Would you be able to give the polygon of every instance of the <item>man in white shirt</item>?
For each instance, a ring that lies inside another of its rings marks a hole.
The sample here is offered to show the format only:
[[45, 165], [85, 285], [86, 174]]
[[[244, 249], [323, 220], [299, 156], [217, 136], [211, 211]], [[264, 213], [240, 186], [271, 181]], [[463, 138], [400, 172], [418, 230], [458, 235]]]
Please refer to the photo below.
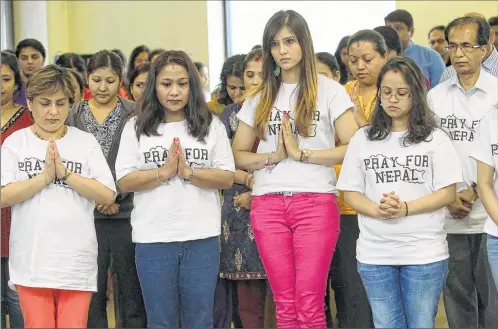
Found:
[[486, 252], [486, 236], [483, 229], [487, 214], [477, 195], [475, 182], [476, 172], [476, 165], [469, 159], [479, 122], [484, 115], [498, 103], [498, 79], [481, 69], [481, 62], [486, 53], [489, 36], [489, 25], [481, 19], [470, 17], [462, 17], [454, 20], [447, 26], [448, 46], [450, 57], [457, 74], [430, 91], [428, 97], [429, 104], [440, 120], [441, 127], [449, 133], [461, 161], [463, 184], [457, 185], [458, 194], [457, 201], [447, 209], [445, 226], [450, 254], [449, 269], [444, 296], [446, 314], [450, 328], [487, 328], [498, 327], [498, 299], [496, 289], [491, 274]]

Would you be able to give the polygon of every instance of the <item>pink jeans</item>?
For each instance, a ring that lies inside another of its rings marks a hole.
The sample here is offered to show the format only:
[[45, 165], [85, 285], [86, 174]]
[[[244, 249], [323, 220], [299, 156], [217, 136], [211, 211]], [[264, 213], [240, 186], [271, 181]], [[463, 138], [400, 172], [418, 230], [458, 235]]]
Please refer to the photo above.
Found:
[[317, 193], [300, 193], [289, 196], [270, 194], [252, 198], [251, 223], [262, 262], [265, 268], [275, 301], [277, 322], [278, 328], [326, 328], [326, 323], [324, 309], [324, 301], [327, 279], [330, 265], [340, 230], [340, 217], [335, 194]]

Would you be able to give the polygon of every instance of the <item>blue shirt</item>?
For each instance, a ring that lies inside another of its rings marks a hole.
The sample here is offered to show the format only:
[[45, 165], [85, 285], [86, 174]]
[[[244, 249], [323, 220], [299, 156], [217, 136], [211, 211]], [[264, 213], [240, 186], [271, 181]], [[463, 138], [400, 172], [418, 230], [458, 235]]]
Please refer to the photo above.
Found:
[[22, 105], [25, 107], [27, 107], [26, 91], [26, 85], [23, 81], [22, 84], [21, 88], [14, 92], [13, 98], [13, 102], [16, 104]]
[[431, 49], [417, 45], [410, 41], [408, 48], [404, 52], [404, 56], [408, 57], [414, 61], [422, 71], [428, 80], [430, 84], [430, 88], [434, 87], [438, 84], [443, 73], [446, 67], [441, 57], [441, 55]]
[[[493, 49], [493, 50], [486, 60], [482, 62], [481, 68], [486, 72], [496, 77], [498, 77], [498, 53], [496, 48]], [[454, 67], [452, 66], [448, 66], [441, 77], [440, 82], [441, 83], [451, 78], [456, 75], [456, 71]]]

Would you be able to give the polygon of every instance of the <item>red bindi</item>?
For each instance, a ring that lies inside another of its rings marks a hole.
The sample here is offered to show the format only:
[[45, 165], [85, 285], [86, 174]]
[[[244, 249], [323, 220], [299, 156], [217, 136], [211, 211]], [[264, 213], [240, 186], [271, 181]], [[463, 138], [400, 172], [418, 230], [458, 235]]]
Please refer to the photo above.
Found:
[[358, 41], [356, 46], [357, 46], [358, 49], [360, 46], [359, 42]]
[[256, 57], [255, 60], [257, 62], [259, 62], [261, 59], [261, 57]]
[[398, 70], [394, 70], [392, 71], [394, 74], [398, 74], [400, 72]]

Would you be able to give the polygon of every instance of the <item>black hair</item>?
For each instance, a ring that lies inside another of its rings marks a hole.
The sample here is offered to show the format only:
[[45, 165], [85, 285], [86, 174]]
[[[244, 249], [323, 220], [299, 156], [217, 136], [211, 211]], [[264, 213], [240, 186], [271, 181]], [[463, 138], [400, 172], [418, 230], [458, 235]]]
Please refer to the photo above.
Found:
[[17, 44], [15, 52], [16, 57], [19, 58], [22, 49], [30, 47], [35, 49], [36, 50], [41, 53], [44, 61], [46, 57], [46, 52], [45, 48], [41, 42], [35, 39], [24, 39]]
[[409, 30], [413, 28], [414, 24], [412, 15], [407, 11], [402, 9], [398, 9], [388, 14], [384, 19], [385, 22], [399, 22], [403, 23], [407, 26]]
[[430, 35], [433, 31], [438, 30], [443, 31], [444, 33], [445, 29], [445, 26], [443, 25], [437, 25], [430, 29], [429, 33], [428, 34], [428, 40], [430, 37]]
[[451, 29], [457, 26], [460, 26], [472, 24], [476, 24], [478, 28], [476, 37], [478, 45], [483, 46], [487, 45], [489, 41], [490, 35], [490, 27], [487, 21], [483, 19], [474, 17], [470, 17], [464, 16], [466, 17], [460, 17], [455, 19], [448, 24], [445, 30], [445, 38], [449, 43], [449, 33]]
[[331, 54], [327, 52], [319, 52], [315, 54], [317, 60], [322, 63], [328, 66], [331, 71], [333, 74], [337, 74], [337, 72], [340, 72], [340, 68], [338, 62], [335, 57]]
[[396, 31], [392, 28], [388, 26], [379, 26], [373, 29], [375, 31], [382, 35], [385, 41], [388, 50], [393, 50], [395, 51], [397, 55], [402, 55], [401, 54], [403, 50], [402, 44]]
[[243, 80], [243, 68], [244, 64], [245, 54], [237, 54], [239, 55], [234, 55], [226, 59], [223, 65], [222, 70], [220, 76], [220, 95], [217, 101], [220, 104], [228, 105], [233, 103], [233, 102], [228, 94], [227, 87], [227, 80], [229, 76], [234, 76]]
[[[65, 53], [61, 55], [60, 55], [55, 63], [56, 65], [67, 68], [76, 70], [76, 71], [84, 77], [86, 77], [86, 72], [87, 70], [86, 63], [82, 56], [79, 55], [75, 53]], [[86, 85], [87, 84], [82, 85], [85, 87]]]
[[9, 66], [11, 70], [12, 70], [14, 74], [15, 86], [17, 87], [15, 91], [20, 90], [21, 90], [22, 86], [22, 81], [20, 68], [16, 56], [10, 53], [5, 51], [1, 51], [1, 64]]
[[386, 42], [383, 36], [379, 32], [372, 30], [364, 29], [366, 30], [361, 30], [357, 32], [351, 36], [348, 42], [348, 50], [352, 44], [362, 41], [372, 43], [374, 50], [378, 52], [381, 56], [385, 56], [387, 52], [387, 47]]
[[123, 74], [123, 65], [121, 60], [118, 55], [108, 50], [103, 50], [94, 54], [89, 60], [87, 69], [88, 71], [88, 75], [92, 74], [95, 70], [102, 68], [109, 68], [118, 76], [120, 80], [122, 80]]
[[122, 62], [124, 68], [126, 65], [126, 57], [124, 53], [124, 52], [119, 49], [112, 49], [111, 52], [112, 52], [119, 56]]
[[341, 58], [340, 53], [343, 48], [347, 48], [348, 43], [350, 36], [344, 36], [340, 41], [338, 45], [334, 54], [339, 66], [341, 75], [340, 82], [342, 85], [346, 84], [348, 80], [348, 72], [349, 70], [346, 65], [341, 60]]
[[259, 48], [263, 49], [262, 48], [262, 45], [258, 44], [254, 46], [250, 49], [252, 50], [250, 51], [258, 49]]
[[160, 49], [156, 49], [152, 50], [149, 54], [148, 60], [150, 61], [148, 62], [151, 62], [153, 57], [157, 55], [159, 55], [165, 52], [166, 52], [166, 50], [161, 48]]
[[243, 63], [242, 72], [245, 72], [246, 69], [248, 64], [252, 61], [256, 59], [261, 60], [262, 62], [263, 52], [262, 47], [258, 47], [260, 48], [253, 48], [245, 57]]
[[130, 76], [134, 69], [134, 62], [136, 58], [139, 54], [143, 52], [148, 52], [146, 53], [150, 54], [150, 50], [147, 46], [143, 45], [140, 45], [133, 49], [129, 58], [128, 66], [127, 71], [128, 79], [126, 80], [129, 80]]
[[74, 77], [78, 83], [81, 96], [83, 97], [84, 96], [85, 82], [83, 75], [79, 72], [73, 69], [69, 68], [68, 69]]
[[373, 112], [373, 116], [371, 124], [367, 129], [368, 138], [372, 141], [379, 141], [384, 140], [391, 134], [392, 126], [392, 119], [382, 108], [380, 95], [383, 78], [387, 72], [394, 71], [400, 72], [409, 86], [411, 92], [412, 108], [409, 114], [408, 130], [403, 139], [403, 146], [420, 143], [428, 140], [432, 133], [438, 126], [435, 114], [430, 109], [427, 102], [427, 87], [425, 83], [424, 75], [413, 59], [402, 56], [393, 58], [386, 63], [381, 70], [377, 82], [377, 88], [379, 92]]
[[184, 110], [189, 134], [202, 142], [205, 142], [205, 138], [209, 132], [209, 128], [213, 118], [211, 113], [207, 106], [204, 95], [199, 75], [194, 64], [188, 55], [183, 51], [167, 51], [159, 56], [154, 62], [151, 67], [143, 93], [137, 107], [137, 121], [135, 126], [137, 138], [140, 139], [140, 135], [153, 136], [159, 136], [157, 129], [160, 124], [165, 122], [166, 112], [157, 98], [156, 81], [158, 75], [164, 67], [171, 64], [180, 65], [187, 71], [189, 78], [189, 83], [190, 89], [188, 102]]
[[134, 82], [137, 77], [142, 74], [150, 71], [151, 65], [150, 63], [143, 63], [135, 68], [130, 76], [130, 78], [128, 86], [128, 95], [133, 99], [131, 100], [136, 101], [133, 97], [131, 90]]
[[488, 24], [491, 26], [497, 26], [498, 24], [498, 16], [494, 16], [488, 19]]
[[6, 49], [1, 51], [9, 53], [15, 56], [15, 51], [11, 49]]
[[204, 64], [201, 62], [194, 62], [194, 64], [196, 68], [199, 71], [197, 72], [202, 72], [200, 71], [204, 68]]

